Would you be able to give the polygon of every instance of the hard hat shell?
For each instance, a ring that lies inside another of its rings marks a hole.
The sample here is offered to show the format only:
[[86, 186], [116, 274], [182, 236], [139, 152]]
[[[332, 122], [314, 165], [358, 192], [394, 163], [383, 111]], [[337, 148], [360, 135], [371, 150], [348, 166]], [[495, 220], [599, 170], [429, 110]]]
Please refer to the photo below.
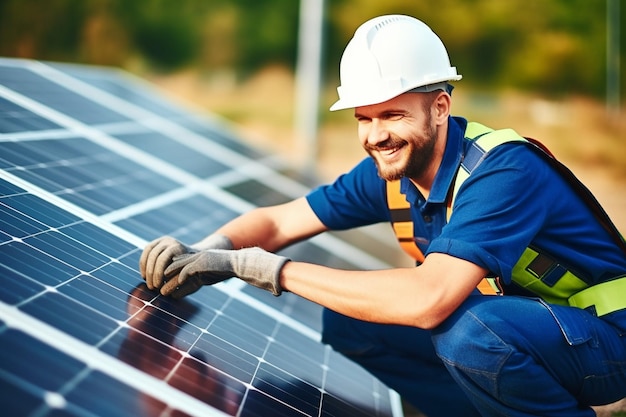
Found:
[[463, 77], [458, 74], [455, 67], [451, 67], [447, 51], [439, 37], [422, 21], [406, 15], [386, 15], [374, 18], [366, 22], [359, 27], [345, 49], [340, 64], [340, 77], [341, 85], [337, 88], [339, 100], [330, 107], [332, 111], [380, 103], [391, 99], [403, 93], [416, 88], [453, 80], [459, 80]]

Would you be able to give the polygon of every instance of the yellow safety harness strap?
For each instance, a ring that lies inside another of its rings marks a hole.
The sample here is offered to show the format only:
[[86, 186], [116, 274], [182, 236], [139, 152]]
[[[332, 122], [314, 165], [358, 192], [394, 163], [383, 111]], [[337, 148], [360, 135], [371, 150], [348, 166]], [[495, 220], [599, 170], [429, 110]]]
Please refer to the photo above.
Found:
[[461, 186], [471, 173], [482, 161], [490, 150], [503, 143], [512, 142], [526, 142], [526, 139], [521, 136], [511, 129], [504, 129], [495, 131], [479, 123], [471, 122], [467, 125], [465, 136], [474, 140], [472, 146], [463, 159], [454, 181], [453, 190], [449, 199], [447, 215], [449, 221], [456, 196]]
[[392, 226], [401, 247], [407, 254], [421, 264], [424, 260], [424, 255], [415, 242], [414, 235], [414, 229], [410, 211], [410, 204], [406, 201], [405, 197], [400, 191], [400, 181], [395, 181], [387, 182], [387, 203], [390, 210]]
[[[387, 203], [390, 210], [392, 226], [401, 248], [419, 264], [423, 262], [425, 258], [423, 253], [415, 243], [413, 222], [411, 217], [410, 206], [405, 197], [400, 191], [400, 180], [387, 182]], [[502, 292], [496, 278], [485, 278], [478, 284], [477, 289], [484, 295], [500, 295]]]
[[626, 275], [609, 281], [594, 285], [575, 294], [568, 298], [568, 305], [587, 310], [598, 316], [602, 316], [618, 310], [626, 308], [625, 297], [626, 299]]

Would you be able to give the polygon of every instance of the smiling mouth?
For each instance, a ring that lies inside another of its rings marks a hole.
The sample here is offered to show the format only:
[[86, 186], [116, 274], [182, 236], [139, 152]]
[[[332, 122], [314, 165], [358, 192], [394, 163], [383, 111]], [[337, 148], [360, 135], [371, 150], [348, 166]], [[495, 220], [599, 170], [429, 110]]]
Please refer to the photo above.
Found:
[[385, 148], [380, 147], [376, 149], [380, 156], [384, 159], [390, 159], [395, 157], [398, 152], [402, 149], [403, 149], [406, 144], [398, 144], [397, 146], [391, 147], [383, 147]]
[[383, 149], [379, 150], [379, 153], [383, 155], [391, 155], [398, 151], [401, 147], [397, 147], [393, 148]]

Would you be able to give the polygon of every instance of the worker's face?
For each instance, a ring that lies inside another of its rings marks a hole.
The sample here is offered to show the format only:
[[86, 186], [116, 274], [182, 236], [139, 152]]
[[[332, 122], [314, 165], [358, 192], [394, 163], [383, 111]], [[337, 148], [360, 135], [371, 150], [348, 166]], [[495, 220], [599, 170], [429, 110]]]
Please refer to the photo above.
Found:
[[428, 167], [433, 157], [438, 130], [438, 126], [433, 122], [431, 107], [434, 95], [426, 94], [407, 93], [380, 104], [359, 107], [355, 108], [355, 117], [358, 122], [358, 134], [362, 145], [376, 163], [380, 177], [388, 181], [397, 180], [404, 176], [418, 180]]

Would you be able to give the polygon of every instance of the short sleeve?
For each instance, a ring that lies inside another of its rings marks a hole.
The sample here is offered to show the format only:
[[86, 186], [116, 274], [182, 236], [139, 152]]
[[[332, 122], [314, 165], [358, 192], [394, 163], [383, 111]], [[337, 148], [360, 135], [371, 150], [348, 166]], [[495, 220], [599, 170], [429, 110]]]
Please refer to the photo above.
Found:
[[389, 213], [386, 204], [385, 188], [386, 184], [378, 175], [376, 166], [372, 159], [367, 157], [349, 172], [341, 176], [331, 184], [318, 187], [306, 196], [308, 203], [323, 224], [331, 230], [343, 230], [381, 222], [389, 220]]

